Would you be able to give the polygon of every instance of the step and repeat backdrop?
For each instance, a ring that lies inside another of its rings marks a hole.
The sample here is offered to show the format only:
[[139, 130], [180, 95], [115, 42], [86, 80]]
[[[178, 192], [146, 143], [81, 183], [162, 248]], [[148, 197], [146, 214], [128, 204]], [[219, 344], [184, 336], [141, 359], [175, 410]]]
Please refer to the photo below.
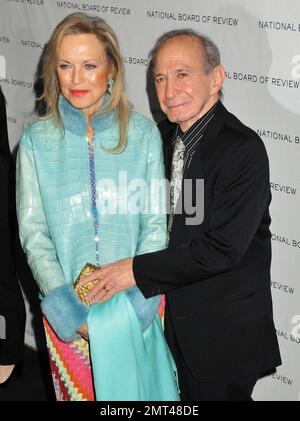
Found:
[[[186, 0], [183, 5], [181, 0], [87, 0], [70, 1], [49, 0], [0, 0], [0, 82], [7, 100], [8, 126], [11, 149], [15, 150], [23, 129], [34, 114], [38, 89], [38, 66], [42, 52], [55, 25], [68, 14], [79, 11], [100, 16], [109, 22], [118, 35], [127, 72], [127, 86], [129, 97], [136, 110], [158, 121], [163, 117], [156, 102], [147, 76], [148, 54], [158, 36], [171, 29], [191, 27], [211, 37], [219, 47], [226, 72], [224, 92], [224, 104], [246, 124], [256, 130], [263, 140], [269, 155], [271, 171], [271, 186], [273, 199], [271, 204], [273, 257], [272, 268], [272, 288], [275, 322], [283, 360], [283, 364], [275, 374], [260, 380], [255, 389], [254, 398], [258, 400], [300, 400], [300, 294], [299, 273], [300, 251], [300, 87], [300, 15], [299, 0], [280, 1], [256, 0], [247, 3], [241, 0]], [[25, 339], [29, 345], [36, 346], [32, 309], [29, 304]]]

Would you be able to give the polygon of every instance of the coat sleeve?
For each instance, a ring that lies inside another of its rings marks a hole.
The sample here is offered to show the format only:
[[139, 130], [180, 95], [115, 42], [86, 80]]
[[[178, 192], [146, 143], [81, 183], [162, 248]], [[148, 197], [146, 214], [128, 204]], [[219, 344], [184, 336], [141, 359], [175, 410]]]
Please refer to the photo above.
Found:
[[17, 158], [16, 191], [17, 214], [19, 226], [19, 232], [21, 244], [25, 252], [34, 277], [38, 284], [42, 297], [42, 310], [52, 327], [61, 339], [67, 341], [71, 341], [80, 336], [74, 331], [85, 322], [88, 310], [86, 306], [82, 304], [75, 294], [71, 285], [67, 283], [57, 257], [54, 245], [52, 241], [43, 207], [38, 180], [31, 137], [30, 134], [30, 128], [28, 128], [21, 139]]
[[187, 242], [158, 252], [135, 257], [133, 264], [134, 275], [138, 286], [146, 297], [161, 293], [167, 292], [180, 287], [202, 281], [219, 274], [230, 270], [238, 265], [254, 237], [258, 229], [270, 201], [269, 170], [267, 155], [263, 143], [256, 138], [244, 143], [240, 143], [230, 155], [227, 161], [223, 164], [215, 185], [214, 194], [210, 208], [210, 215], [205, 216], [207, 223], [203, 224], [197, 228], [195, 237]]

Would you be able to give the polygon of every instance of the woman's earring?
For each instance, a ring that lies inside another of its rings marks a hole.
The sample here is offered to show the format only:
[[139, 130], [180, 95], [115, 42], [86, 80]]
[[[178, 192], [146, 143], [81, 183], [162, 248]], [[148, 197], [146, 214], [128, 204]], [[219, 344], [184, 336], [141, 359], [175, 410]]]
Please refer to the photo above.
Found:
[[112, 88], [114, 83], [114, 80], [111, 78], [109, 78], [108, 81], [108, 87], [107, 89], [109, 94], [113, 93], [112, 92]]

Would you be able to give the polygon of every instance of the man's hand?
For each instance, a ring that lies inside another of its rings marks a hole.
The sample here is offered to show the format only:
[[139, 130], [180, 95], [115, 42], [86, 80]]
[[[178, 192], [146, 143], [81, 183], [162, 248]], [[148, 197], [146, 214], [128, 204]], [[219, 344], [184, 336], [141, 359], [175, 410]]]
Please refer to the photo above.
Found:
[[91, 291], [87, 295], [87, 300], [92, 304], [96, 302], [105, 302], [117, 293], [128, 289], [136, 285], [135, 279], [134, 279], [132, 267], [133, 259], [131, 258], [127, 258], [111, 264], [105, 265], [95, 271], [90, 275], [82, 279], [79, 284], [84, 285], [94, 279], [98, 279], [99, 281]]

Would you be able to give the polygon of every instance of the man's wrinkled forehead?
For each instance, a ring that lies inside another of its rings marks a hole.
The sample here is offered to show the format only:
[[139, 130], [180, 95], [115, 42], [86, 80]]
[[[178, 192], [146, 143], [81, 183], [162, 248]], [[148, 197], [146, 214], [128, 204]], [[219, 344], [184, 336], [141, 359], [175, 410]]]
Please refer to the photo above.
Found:
[[157, 52], [153, 70], [154, 70], [154, 74], [157, 73], [159, 65], [162, 61], [167, 61], [175, 58], [178, 60], [182, 59], [182, 63], [188, 66], [188, 64], [184, 61], [198, 59], [203, 63], [205, 60], [205, 52], [201, 41], [196, 36], [188, 35], [179, 35], [168, 39], [162, 43]]

